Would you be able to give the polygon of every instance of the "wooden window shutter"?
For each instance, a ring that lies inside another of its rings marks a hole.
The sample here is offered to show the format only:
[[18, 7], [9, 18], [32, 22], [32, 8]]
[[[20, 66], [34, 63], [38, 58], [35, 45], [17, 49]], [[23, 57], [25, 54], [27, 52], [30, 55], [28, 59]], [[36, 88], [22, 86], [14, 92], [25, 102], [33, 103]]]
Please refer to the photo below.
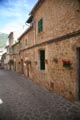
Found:
[[39, 33], [43, 31], [43, 19], [41, 18], [38, 23], [38, 31]]

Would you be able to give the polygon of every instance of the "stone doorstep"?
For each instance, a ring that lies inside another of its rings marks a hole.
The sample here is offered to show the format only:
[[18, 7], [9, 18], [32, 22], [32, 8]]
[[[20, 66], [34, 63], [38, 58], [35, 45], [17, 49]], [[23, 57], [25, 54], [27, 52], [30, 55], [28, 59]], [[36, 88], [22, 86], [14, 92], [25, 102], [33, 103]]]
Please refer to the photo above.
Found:
[[74, 104], [74, 106], [78, 107], [80, 110], [80, 101], [76, 101], [72, 104]]

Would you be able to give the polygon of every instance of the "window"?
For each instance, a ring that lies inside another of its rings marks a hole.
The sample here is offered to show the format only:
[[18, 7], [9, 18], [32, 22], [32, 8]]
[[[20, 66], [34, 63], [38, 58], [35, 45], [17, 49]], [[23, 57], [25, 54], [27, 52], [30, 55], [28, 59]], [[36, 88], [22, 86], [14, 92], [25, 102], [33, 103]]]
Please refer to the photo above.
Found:
[[22, 48], [22, 43], [20, 43], [20, 48]]
[[39, 33], [43, 31], [43, 19], [41, 18], [38, 22], [38, 31]]
[[40, 70], [45, 70], [45, 50], [40, 50]]
[[9, 53], [12, 54], [13, 52], [13, 50], [11, 46], [9, 49]]
[[19, 44], [17, 47], [17, 53], [19, 53]]
[[27, 47], [28, 43], [28, 39], [25, 40], [25, 44]]

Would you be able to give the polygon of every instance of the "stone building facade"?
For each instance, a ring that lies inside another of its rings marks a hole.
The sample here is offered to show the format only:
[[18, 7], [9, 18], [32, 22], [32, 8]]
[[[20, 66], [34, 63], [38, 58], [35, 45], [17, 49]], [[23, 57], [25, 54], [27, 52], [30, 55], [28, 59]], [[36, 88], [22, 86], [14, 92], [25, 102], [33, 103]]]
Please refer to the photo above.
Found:
[[54, 91], [58, 94], [61, 95], [70, 100], [80, 100], [80, 61], [80, 12], [80, 1], [78, 0], [65, 0], [67, 1], [61, 0], [39, 0], [34, 7], [30, 13], [30, 17], [29, 18], [26, 22], [31, 24], [29, 25], [31, 25], [29, 29], [24, 32], [19, 38], [20, 43], [21, 47], [20, 52], [20, 58], [22, 62], [21, 64], [22, 68], [22, 71], [24, 74], [35, 82], [42, 85], [50, 90]]
[[9, 64], [8, 64], [10, 59], [9, 50], [9, 45], [7, 45], [5, 46], [6, 52], [6, 57], [4, 63], [4, 68], [9, 70]]
[[27, 72], [28, 72], [26, 66], [27, 68], [26, 61], [29, 61], [29, 57], [31, 57], [26, 54], [27, 50], [25, 50], [29, 48], [27, 47], [33, 46], [34, 42], [34, 31], [32, 26], [30, 26], [19, 38], [20, 52], [20, 63], [21, 73], [24, 73], [26, 77], [27, 75], [28, 77]]
[[10, 34], [8, 36], [9, 48], [8, 47], [9, 51], [9, 61], [8, 66], [9, 64], [9, 69], [11, 70], [15, 69], [13, 68], [13, 64], [11, 64], [11, 62], [13, 59], [13, 54], [12, 47], [14, 39], [14, 35], [13, 32], [10, 32]]
[[14, 62], [14, 66], [13, 64], [14, 68], [13, 67], [14, 71], [19, 72], [20, 72], [20, 68], [21, 70], [20, 66], [20, 62], [19, 49], [19, 42], [17, 42], [13, 44], [12, 47], [13, 54], [12, 55], [12, 59]]

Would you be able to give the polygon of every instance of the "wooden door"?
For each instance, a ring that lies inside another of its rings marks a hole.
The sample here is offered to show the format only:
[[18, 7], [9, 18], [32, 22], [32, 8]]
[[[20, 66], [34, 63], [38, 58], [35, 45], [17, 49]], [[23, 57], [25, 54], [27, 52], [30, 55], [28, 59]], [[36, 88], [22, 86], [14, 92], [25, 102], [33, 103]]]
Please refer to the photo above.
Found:
[[78, 91], [78, 98], [80, 101], [80, 48], [77, 48], [77, 52], [78, 58], [77, 56], [78, 60], [78, 64], [77, 67], [78, 69], [77, 68], [78, 74], [78, 85], [77, 83]]
[[40, 50], [40, 68], [41, 70], [45, 70], [45, 50]]

